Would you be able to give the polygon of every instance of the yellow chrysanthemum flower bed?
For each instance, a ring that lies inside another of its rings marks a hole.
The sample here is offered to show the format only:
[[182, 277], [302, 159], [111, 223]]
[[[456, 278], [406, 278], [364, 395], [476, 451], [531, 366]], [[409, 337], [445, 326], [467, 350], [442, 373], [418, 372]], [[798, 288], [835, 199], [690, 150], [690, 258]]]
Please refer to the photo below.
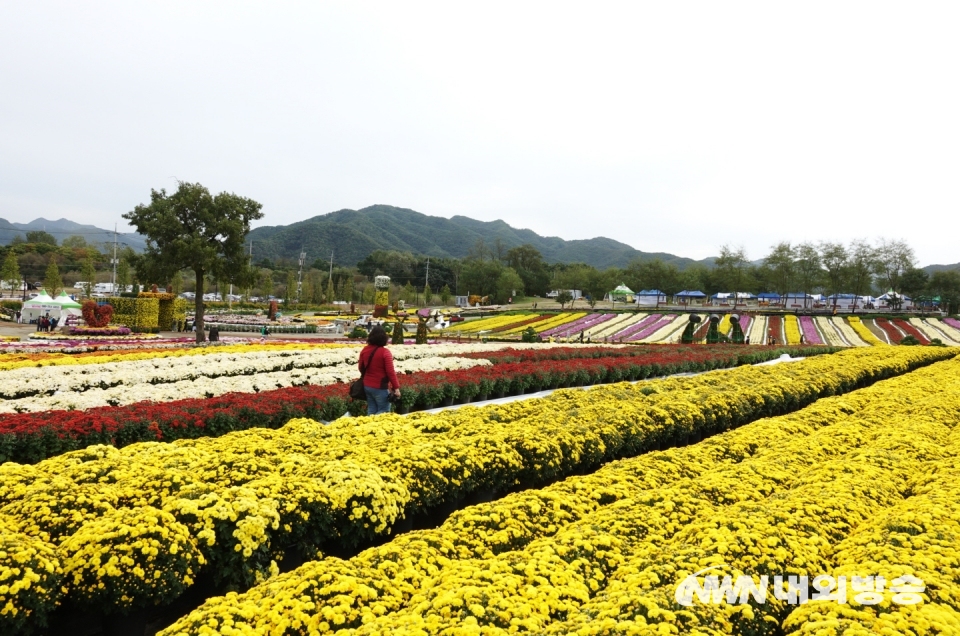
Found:
[[83, 525], [59, 545], [57, 551], [64, 573], [64, 586], [72, 600], [86, 606], [110, 612], [159, 604], [173, 600], [192, 584], [197, 570], [205, 561], [191, 532], [170, 513], [148, 506], [111, 510], [98, 518]]
[[577, 312], [575, 313], [558, 314], [556, 317], [547, 319], [541, 322], [536, 323], [533, 325], [534, 329], [537, 333], [540, 333], [580, 319], [586, 316], [588, 312]]
[[[435, 414], [350, 418], [328, 425], [297, 419], [278, 430], [252, 429], [216, 438], [135, 444], [124, 448], [90, 447], [27, 466], [8, 463], [0, 467], [0, 515], [13, 520], [24, 535], [84, 555], [99, 539], [87, 529], [110, 522], [120, 537], [143, 524], [124, 515], [149, 508], [167, 513], [186, 530], [155, 538], [180, 552], [191, 541], [207, 563], [206, 570], [223, 583], [243, 589], [273, 575], [285, 548], [295, 544], [310, 556], [327, 545], [350, 546], [385, 535], [404, 516], [476, 493], [507, 491], [519, 485], [533, 485], [597, 466], [608, 460], [694, 440], [703, 435], [737, 427], [764, 416], [793, 411], [824, 396], [839, 394], [950, 356], [946, 349], [917, 347], [852, 350], [777, 366], [740, 368], [693, 376], [558, 392], [547, 398], [481, 408], [471, 407]], [[118, 564], [110, 576], [115, 608], [161, 602], [177, 592], [171, 587], [141, 588], [140, 565]], [[108, 598], [87, 594], [85, 570], [79, 586], [64, 586], [66, 598], [80, 606], [104, 606]], [[582, 503], [551, 502], [557, 516], [550, 524], [556, 530]], [[584, 494], [590, 501], [612, 491], [596, 481]], [[513, 530], [496, 526], [499, 545], [512, 546]], [[589, 566], [593, 583], [600, 586], [602, 571]], [[47, 610], [62, 600], [57, 592], [50, 592]], [[406, 573], [391, 570], [393, 579], [401, 582]], [[170, 565], [181, 577], [186, 564]], [[530, 511], [531, 519], [552, 518]], [[449, 557], [461, 549], [451, 543]], [[335, 626], [340, 613], [328, 617]], [[497, 516], [507, 525], [515, 519]]]
[[3, 628], [3, 633], [17, 633], [39, 628], [46, 624], [45, 617], [52, 609], [55, 601], [60, 595], [60, 582], [62, 578], [62, 568], [53, 545], [37, 537], [32, 537], [22, 533], [13, 520], [0, 515], [0, 624]]
[[871, 345], [876, 346], [885, 345], [888, 344], [884, 342], [879, 338], [864, 324], [859, 316], [849, 316], [847, 319], [851, 327], [862, 340]]
[[520, 313], [522, 314], [500, 315], [457, 323], [444, 330], [446, 332], [475, 333], [479, 331], [485, 331], [530, 319], [538, 315], [531, 313]]
[[[810, 634], [953, 634], [958, 624], [960, 520], [958, 513], [960, 434], [955, 415], [960, 409], [960, 360], [951, 360], [841, 396], [823, 399], [796, 413], [758, 421], [694, 445], [607, 464], [597, 472], [457, 511], [438, 529], [408, 533], [348, 560], [323, 558], [241, 593], [215, 598], [161, 633], [165, 636], [196, 634], [331, 633], [360, 634], [511, 633], [518, 631], [557, 634], [767, 634], [781, 632]], [[823, 600], [797, 606], [768, 594], [765, 604], [676, 604], [676, 588], [687, 576], [713, 565], [719, 575], [850, 576], [919, 576], [929, 585], [921, 606], [898, 604], [887, 590], [876, 605], [850, 584], [848, 605]], [[893, 412], [905, 425], [889, 426]]]
[[800, 344], [800, 339], [801, 335], [798, 316], [789, 314], [784, 316], [784, 326], [786, 341], [788, 345], [793, 345]]

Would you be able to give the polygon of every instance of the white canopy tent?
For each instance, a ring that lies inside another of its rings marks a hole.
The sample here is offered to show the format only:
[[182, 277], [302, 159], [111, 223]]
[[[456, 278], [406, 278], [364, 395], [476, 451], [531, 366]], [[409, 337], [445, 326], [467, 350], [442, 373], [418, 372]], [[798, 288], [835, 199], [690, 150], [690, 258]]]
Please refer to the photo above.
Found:
[[82, 315], [82, 308], [80, 304], [67, 295], [65, 291], [62, 291], [53, 301], [61, 305], [61, 323], [69, 316], [80, 318]]
[[42, 316], [48, 316], [62, 321], [68, 315], [81, 315], [81, 306], [63, 292], [56, 298], [52, 298], [41, 288], [40, 294], [36, 297], [25, 302], [22, 309], [23, 322], [34, 322]]
[[60, 317], [62, 306], [47, 294], [45, 290], [41, 289], [39, 295], [31, 299], [24, 302], [22, 310], [22, 319], [24, 323], [34, 322], [39, 318], [46, 315], [53, 317]]

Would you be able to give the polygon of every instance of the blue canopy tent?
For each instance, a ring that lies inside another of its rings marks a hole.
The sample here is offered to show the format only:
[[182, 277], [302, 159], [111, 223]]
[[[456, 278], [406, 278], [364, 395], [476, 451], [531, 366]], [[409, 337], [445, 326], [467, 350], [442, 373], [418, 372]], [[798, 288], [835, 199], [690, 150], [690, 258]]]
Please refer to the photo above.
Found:
[[635, 304], [642, 306], [655, 306], [666, 303], [666, 294], [659, 290], [641, 290], [635, 294]]
[[755, 298], [753, 294], [748, 292], [719, 292], [709, 297], [712, 304], [713, 304], [719, 301], [719, 304], [724, 305], [732, 303], [735, 304], [745, 303], [747, 300]]
[[904, 308], [910, 305], [912, 300], [911, 298], [903, 294], [899, 294], [892, 290], [891, 290], [875, 299], [880, 303], [880, 308], [893, 308], [897, 309]]
[[800, 292], [791, 292], [786, 294], [782, 297], [782, 301], [785, 307], [790, 308], [804, 308], [813, 305], [815, 298], [813, 295]]
[[674, 295], [675, 302], [679, 304], [688, 304], [694, 301], [698, 301], [702, 302], [708, 296], [700, 290], [691, 291], [689, 290], [684, 290]]
[[840, 310], [848, 310], [852, 309], [855, 303], [860, 304], [860, 299], [854, 294], [841, 293], [828, 296], [824, 299], [826, 304], [830, 307], [835, 307]]

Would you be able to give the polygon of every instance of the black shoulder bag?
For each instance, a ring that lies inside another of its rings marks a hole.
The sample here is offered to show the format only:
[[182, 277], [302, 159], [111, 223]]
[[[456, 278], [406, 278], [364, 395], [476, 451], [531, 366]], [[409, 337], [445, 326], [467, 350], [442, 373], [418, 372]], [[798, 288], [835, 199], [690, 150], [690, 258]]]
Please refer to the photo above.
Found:
[[371, 355], [368, 363], [364, 365], [360, 372], [361, 374], [360, 378], [351, 384], [349, 391], [349, 395], [352, 399], [359, 400], [365, 400], [366, 396], [365, 387], [363, 382], [364, 376], [366, 372], [373, 360], [377, 352], [380, 347], [376, 347]]

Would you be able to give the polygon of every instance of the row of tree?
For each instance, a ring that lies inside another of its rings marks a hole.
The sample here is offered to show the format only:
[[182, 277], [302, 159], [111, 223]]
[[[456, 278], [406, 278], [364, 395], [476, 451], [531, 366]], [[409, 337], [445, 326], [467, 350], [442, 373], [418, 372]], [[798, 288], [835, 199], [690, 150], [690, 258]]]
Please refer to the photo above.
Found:
[[904, 241], [881, 240], [874, 244], [860, 239], [847, 244], [831, 242], [792, 244], [788, 241], [777, 244], [759, 261], [751, 262], [743, 248], [723, 246], [713, 267], [696, 264], [682, 270], [659, 259], [635, 260], [626, 267], [601, 270], [585, 264], [546, 263], [537, 249], [528, 244], [511, 249], [491, 248], [479, 241], [466, 259], [430, 259], [408, 253], [376, 251], [359, 264], [359, 272], [367, 276], [383, 274], [416, 284], [425, 280], [427, 261], [430, 265], [430, 281], [438, 277], [449, 282], [456, 293], [488, 295], [500, 303], [516, 293], [544, 297], [549, 290], [580, 290], [595, 303], [622, 282], [635, 291], [655, 289], [671, 295], [682, 290], [699, 290], [709, 295], [718, 292], [774, 292], [781, 295], [793, 292], [833, 294], [850, 293], [860, 296], [893, 290], [914, 297], [941, 297], [947, 302], [955, 302], [960, 292], [960, 272], [953, 270], [936, 272], [931, 276], [916, 267], [915, 253]]

